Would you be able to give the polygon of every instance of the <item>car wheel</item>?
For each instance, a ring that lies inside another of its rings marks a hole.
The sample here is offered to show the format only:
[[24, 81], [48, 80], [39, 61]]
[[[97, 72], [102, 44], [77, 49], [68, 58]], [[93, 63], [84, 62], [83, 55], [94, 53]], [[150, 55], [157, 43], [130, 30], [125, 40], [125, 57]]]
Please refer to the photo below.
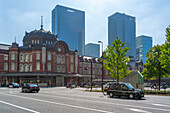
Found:
[[129, 94], [129, 98], [132, 99], [134, 98], [134, 95], [133, 94]]
[[36, 91], [37, 94], [39, 91]]
[[109, 94], [110, 97], [113, 97], [114, 95], [111, 91]]

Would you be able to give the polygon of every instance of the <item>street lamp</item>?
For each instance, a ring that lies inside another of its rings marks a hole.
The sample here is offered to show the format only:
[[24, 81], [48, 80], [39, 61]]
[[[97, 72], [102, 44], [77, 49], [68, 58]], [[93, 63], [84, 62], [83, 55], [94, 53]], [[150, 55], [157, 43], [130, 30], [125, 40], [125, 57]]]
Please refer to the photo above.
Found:
[[[101, 89], [102, 87], [102, 93], [103, 91], [103, 61], [102, 64], [102, 82], [101, 86], [102, 84]], [[102, 44], [102, 60], [103, 58], [103, 42], [101, 41], [99, 41], [97, 42]]]
[[93, 67], [92, 62], [92, 58], [91, 61], [91, 92], [92, 90], [92, 78], [93, 70], [92, 72]]

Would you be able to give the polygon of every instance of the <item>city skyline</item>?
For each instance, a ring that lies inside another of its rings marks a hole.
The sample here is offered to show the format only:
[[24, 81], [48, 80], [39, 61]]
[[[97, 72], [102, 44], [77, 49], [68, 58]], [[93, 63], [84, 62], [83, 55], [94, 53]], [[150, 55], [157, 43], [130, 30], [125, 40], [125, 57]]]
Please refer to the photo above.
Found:
[[85, 28], [85, 33], [86, 31], [85, 37], [86, 43], [97, 43], [98, 40], [102, 40], [105, 49], [108, 42], [107, 40], [108, 36], [107, 37], [108, 32], [107, 27], [107, 18], [111, 15], [117, 12], [128, 14], [136, 17], [136, 23], [137, 27], [136, 32], [137, 36], [141, 35], [145, 35], [153, 37], [153, 45], [162, 44], [164, 43], [166, 38], [165, 35], [165, 31], [166, 27], [170, 24], [170, 20], [168, 14], [170, 7], [170, 1], [166, 0], [163, 3], [161, 0], [155, 1], [154, 0], [148, 1], [144, 0], [140, 1], [131, 0], [122, 2], [123, 1], [119, 1], [105, 0], [107, 1], [98, 0], [96, 5], [96, 0], [92, 1], [88, 0], [79, 2], [79, 0], [71, 1], [56, 0], [46, 1], [40, 1], [42, 0], [35, 1], [31, 0], [27, 1], [20, 1], [16, 2], [7, 0], [8, 1], [1, 1], [0, 6], [0, 25], [1, 43], [6, 44], [11, 44], [12, 41], [13, 43], [16, 37], [18, 43], [22, 46], [22, 39], [26, 31], [30, 32], [33, 29], [40, 29], [40, 17], [44, 15], [44, 30], [51, 30], [51, 11], [57, 4], [76, 9], [85, 11], [86, 15], [85, 22], [86, 23]]

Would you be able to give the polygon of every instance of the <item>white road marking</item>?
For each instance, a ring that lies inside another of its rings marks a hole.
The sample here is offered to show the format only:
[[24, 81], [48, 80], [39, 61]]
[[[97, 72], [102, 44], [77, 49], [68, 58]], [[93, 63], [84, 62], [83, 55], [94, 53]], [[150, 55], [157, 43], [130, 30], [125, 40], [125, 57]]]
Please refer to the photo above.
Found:
[[170, 105], [166, 105], [160, 104], [153, 104], [151, 105], [159, 106], [170, 107]]
[[[89, 102], [98, 103], [110, 105], [124, 106], [127, 107], [131, 107], [135, 108], [133, 107], [138, 108], [149, 109], [153, 110], [166, 111], [170, 112], [170, 110], [168, 109], [154, 108], [141, 106], [127, 105], [123, 104], [119, 104], [108, 102], [103, 102], [90, 100], [86, 100], [73, 98], [68, 97], [54, 96], [50, 95], [50, 97], [54, 97], [68, 99], [76, 100]], [[49, 97], [49, 95], [38, 94], [44, 96]]]
[[[54, 102], [43, 100], [32, 98], [20, 96], [7, 94], [3, 94], [6, 95], [12, 96], [16, 97], [23, 98], [27, 99], [32, 100], [43, 102], [53, 104], [65, 106], [75, 108], [87, 110], [99, 112], [104, 113], [112, 113], [114, 112], [107, 111], [96, 109], [84, 107], [73, 105], [60, 103]], [[1, 92], [1, 94], [2, 94], [2, 93]], [[38, 113], [38, 112], [37, 111], [37, 113]]]
[[151, 112], [150, 112], [138, 109], [129, 108], [129, 110], [142, 113], [153, 113]]
[[0, 103], [6, 104], [14, 107], [28, 111], [35, 113], [41, 113], [30, 109], [19, 106], [9, 103], [5, 102], [0, 100]]

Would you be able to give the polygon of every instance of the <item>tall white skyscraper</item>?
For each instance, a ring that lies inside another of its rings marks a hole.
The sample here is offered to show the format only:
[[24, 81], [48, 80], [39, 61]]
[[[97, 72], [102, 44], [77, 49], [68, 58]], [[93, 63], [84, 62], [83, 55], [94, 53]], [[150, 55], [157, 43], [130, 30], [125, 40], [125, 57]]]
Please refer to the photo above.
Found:
[[130, 48], [127, 53], [127, 56], [134, 56], [135, 59], [136, 57], [136, 24], [135, 17], [130, 16], [123, 13], [118, 13], [118, 12], [108, 17], [108, 44], [109, 46], [113, 44], [111, 43], [114, 42], [114, 38], [115, 40], [117, 35], [122, 41], [126, 43], [125, 46], [126, 47], [130, 47]]
[[52, 10], [52, 33], [55, 33], [53, 34], [58, 35], [59, 40], [65, 41], [68, 45], [70, 50], [75, 51], [73, 50], [78, 50], [79, 55], [84, 55], [85, 43], [85, 12], [83, 11], [78, 10], [62, 6], [58, 5]]

